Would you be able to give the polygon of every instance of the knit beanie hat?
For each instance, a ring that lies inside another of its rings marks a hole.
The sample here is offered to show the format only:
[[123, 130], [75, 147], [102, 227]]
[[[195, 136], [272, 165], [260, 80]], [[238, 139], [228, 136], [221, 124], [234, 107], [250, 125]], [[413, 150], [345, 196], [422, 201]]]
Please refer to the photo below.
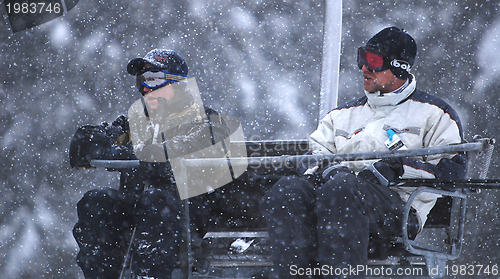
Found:
[[417, 48], [415, 40], [403, 29], [393, 26], [394, 27], [389, 27], [382, 30], [371, 38], [366, 44], [366, 48], [377, 50], [387, 58], [390, 62], [391, 67], [390, 68], [394, 75], [400, 78], [407, 78], [409, 75], [411, 66], [414, 64], [417, 52]]

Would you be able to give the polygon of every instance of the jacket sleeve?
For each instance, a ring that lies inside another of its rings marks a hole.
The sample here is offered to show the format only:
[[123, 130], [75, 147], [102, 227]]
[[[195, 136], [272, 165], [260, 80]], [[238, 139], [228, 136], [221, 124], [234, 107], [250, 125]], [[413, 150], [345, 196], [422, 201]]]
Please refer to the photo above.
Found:
[[334, 143], [335, 138], [333, 121], [332, 120], [334, 116], [334, 111], [332, 111], [323, 118], [320, 122], [317, 129], [309, 136], [309, 143], [312, 155], [319, 154], [333, 154], [337, 153], [336, 150], [335, 141]]
[[[465, 154], [460, 153], [458, 154], [444, 154], [428, 156], [422, 160], [418, 160], [411, 158], [403, 158], [404, 170], [403, 178], [419, 178], [456, 179], [465, 178], [467, 169], [467, 158]], [[447, 107], [446, 109], [436, 108], [436, 112], [429, 121], [428, 128], [424, 131], [423, 148], [442, 146], [463, 143], [464, 141], [461, 123], [459, 117], [451, 107]]]

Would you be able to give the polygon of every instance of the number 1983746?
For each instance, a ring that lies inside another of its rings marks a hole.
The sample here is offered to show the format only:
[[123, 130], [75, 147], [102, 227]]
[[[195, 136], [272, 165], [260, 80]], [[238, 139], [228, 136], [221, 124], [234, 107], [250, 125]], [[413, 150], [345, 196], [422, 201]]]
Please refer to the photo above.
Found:
[[30, 2], [32, 3], [24, 2], [15, 2], [14, 1], [5, 4], [8, 14], [45, 14], [47, 13], [62, 14], [63, 10], [60, 3], [52, 3], [36, 2], [38, 3]]

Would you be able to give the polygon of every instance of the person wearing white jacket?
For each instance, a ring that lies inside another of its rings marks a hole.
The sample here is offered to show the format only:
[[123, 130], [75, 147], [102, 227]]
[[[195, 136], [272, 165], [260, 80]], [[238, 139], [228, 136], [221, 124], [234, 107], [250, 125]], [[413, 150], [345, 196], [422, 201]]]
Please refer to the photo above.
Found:
[[[272, 259], [280, 278], [290, 278], [300, 267], [303, 272], [315, 267], [328, 267], [328, 271], [337, 268], [348, 268], [366, 264], [368, 253], [368, 244], [370, 235], [385, 237], [402, 235], [401, 224], [403, 206], [412, 191], [408, 188], [391, 187], [389, 182], [402, 178], [423, 178], [456, 179], [465, 177], [467, 160], [464, 154], [453, 154], [422, 157], [348, 162], [325, 166], [310, 166], [303, 174], [281, 178], [262, 200], [262, 209], [266, 218], [273, 250]], [[356, 153], [400, 149], [428, 148], [464, 142], [460, 120], [454, 109], [442, 100], [417, 89], [417, 80], [410, 72], [415, 60], [417, 47], [413, 38], [405, 31], [396, 27], [388, 27], [373, 36], [364, 47], [358, 48], [358, 65], [362, 72], [364, 83], [365, 95], [357, 100], [329, 112], [320, 122], [318, 127], [309, 137], [312, 154]], [[428, 214], [434, 205], [438, 196], [429, 194], [420, 196], [413, 203], [408, 225], [410, 238], [414, 238], [424, 225]], [[333, 273], [321, 272], [322, 278], [337, 278]], [[364, 278], [363, 274], [352, 273], [347, 278]], [[314, 278], [305, 274], [304, 278]]]

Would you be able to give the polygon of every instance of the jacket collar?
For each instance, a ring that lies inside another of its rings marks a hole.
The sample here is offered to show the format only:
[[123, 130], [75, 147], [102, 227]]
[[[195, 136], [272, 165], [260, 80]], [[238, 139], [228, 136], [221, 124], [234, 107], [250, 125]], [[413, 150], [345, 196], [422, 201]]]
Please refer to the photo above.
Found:
[[[411, 80], [407, 86], [401, 91], [401, 88], [389, 93], [380, 93], [380, 91], [371, 93], [365, 90], [365, 94], [368, 99], [368, 103], [371, 107], [390, 106], [394, 106], [400, 103], [405, 100], [415, 91], [416, 87], [416, 81], [413, 75], [409, 78]], [[400, 93], [394, 93], [398, 91]]]

